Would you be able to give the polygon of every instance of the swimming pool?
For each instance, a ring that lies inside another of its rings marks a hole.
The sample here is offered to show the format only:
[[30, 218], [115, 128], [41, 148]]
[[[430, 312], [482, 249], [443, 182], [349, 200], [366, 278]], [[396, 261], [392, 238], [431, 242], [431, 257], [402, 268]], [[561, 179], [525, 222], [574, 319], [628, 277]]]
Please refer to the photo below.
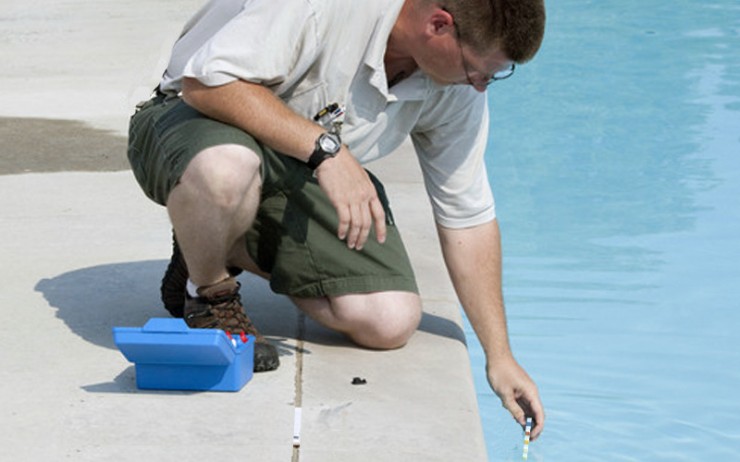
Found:
[[[530, 461], [677, 461], [740, 460], [740, 400], [735, 391], [740, 382], [740, 300], [740, 3], [736, 0], [683, 1], [631, 0], [556, 0], [548, 3], [549, 22], [545, 45], [533, 63], [520, 67], [513, 79], [495, 84], [489, 92], [493, 113], [488, 162], [504, 244], [504, 284], [511, 340], [515, 355], [539, 385], [548, 418], [544, 435], [530, 447]], [[486, 384], [481, 348], [466, 325], [490, 461], [521, 460], [522, 434]]]

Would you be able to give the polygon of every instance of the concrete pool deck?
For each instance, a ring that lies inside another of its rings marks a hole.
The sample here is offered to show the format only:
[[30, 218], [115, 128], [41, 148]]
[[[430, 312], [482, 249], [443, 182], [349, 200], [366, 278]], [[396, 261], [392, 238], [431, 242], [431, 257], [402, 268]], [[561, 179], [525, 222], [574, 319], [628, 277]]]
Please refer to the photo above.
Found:
[[[3, 400], [0, 438], [5, 460], [180, 461], [242, 459], [265, 461], [486, 461], [486, 452], [458, 306], [439, 253], [432, 219], [413, 153], [405, 146], [387, 161], [369, 167], [384, 180], [418, 276], [425, 312], [420, 329], [405, 348], [388, 352], [365, 351], [300, 315], [286, 298], [272, 294], [264, 281], [242, 276], [243, 295], [251, 315], [266, 336], [280, 348], [282, 365], [277, 371], [256, 375], [240, 393], [149, 392], [136, 389], [134, 370], [112, 343], [112, 326], [141, 326], [151, 317], [166, 316], [158, 298], [158, 284], [169, 257], [170, 229], [165, 210], [148, 201], [139, 190], [125, 162], [125, 133], [128, 116], [136, 102], [147, 97], [183, 23], [202, 2], [91, 2], [42, 0], [33, 4], [12, 0], [2, 13], [5, 26], [0, 46], [7, 65], [0, 74], [0, 139], [4, 150], [0, 160], [0, 253], [2, 257], [0, 309], [6, 322], [0, 330], [0, 366], [5, 374], [0, 389]], [[302, 407], [301, 446], [293, 448], [294, 408]], [[366, 385], [351, 385], [355, 376], [367, 379]]]

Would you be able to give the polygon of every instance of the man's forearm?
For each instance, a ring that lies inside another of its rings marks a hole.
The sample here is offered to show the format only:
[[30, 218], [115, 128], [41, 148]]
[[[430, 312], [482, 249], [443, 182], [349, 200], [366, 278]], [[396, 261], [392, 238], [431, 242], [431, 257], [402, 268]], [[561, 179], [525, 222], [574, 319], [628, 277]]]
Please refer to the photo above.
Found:
[[183, 99], [194, 108], [212, 118], [240, 128], [276, 151], [306, 161], [314, 149], [317, 137], [325, 130], [317, 124], [295, 113], [267, 88], [261, 85], [238, 80], [226, 85], [215, 87], [209, 87], [192, 78], [185, 78], [183, 82]]
[[501, 251], [498, 225], [495, 220], [483, 225], [462, 229], [453, 229], [437, 226], [445, 261], [458, 297], [469, 320], [477, 335], [489, 361], [494, 361], [498, 358], [511, 358], [501, 284]]

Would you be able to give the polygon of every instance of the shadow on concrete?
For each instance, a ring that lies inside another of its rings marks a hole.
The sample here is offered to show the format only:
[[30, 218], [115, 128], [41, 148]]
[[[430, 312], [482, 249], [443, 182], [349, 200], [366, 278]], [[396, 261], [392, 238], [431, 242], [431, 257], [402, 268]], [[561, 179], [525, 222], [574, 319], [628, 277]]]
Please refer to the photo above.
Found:
[[[107, 348], [116, 349], [112, 336], [112, 328], [118, 326], [143, 326], [151, 317], [168, 317], [169, 313], [162, 307], [159, 297], [159, 284], [168, 262], [163, 260], [108, 264], [71, 271], [49, 279], [43, 279], [36, 284], [35, 290], [43, 294], [49, 305], [57, 310], [56, 316], [66, 324], [72, 332], [89, 342]], [[260, 330], [278, 349], [281, 356], [295, 354], [295, 347], [286, 340], [298, 338], [302, 329], [308, 342], [330, 346], [346, 347], [353, 345], [344, 335], [322, 327], [310, 320], [301, 326], [297, 309], [286, 297], [272, 293], [266, 281], [251, 275], [241, 275], [242, 297], [250, 317]], [[424, 313], [419, 330], [465, 343], [465, 336], [461, 327], [451, 320], [429, 313]], [[304, 346], [303, 354], [311, 354], [310, 350]]]
[[78, 121], [32, 118], [14, 118], [0, 117], [0, 142], [4, 148], [0, 160], [0, 174], [11, 174], [32, 172], [85, 171], [118, 171], [130, 169], [127, 159], [127, 139], [112, 132], [95, 128]]
[[456, 323], [446, 318], [436, 315], [428, 313], [424, 313], [418, 330], [459, 341], [464, 344], [466, 344], [465, 334], [462, 328]]
[[[80, 269], [62, 274], [53, 278], [43, 279], [36, 284], [35, 290], [43, 294], [49, 305], [57, 310], [56, 316], [68, 326], [70, 330], [90, 343], [108, 348], [116, 349], [112, 336], [112, 328], [118, 326], [143, 326], [151, 317], [169, 317], [169, 313], [163, 308], [159, 299], [159, 284], [167, 264], [165, 260], [109, 264]], [[243, 281], [242, 293], [251, 318], [264, 334], [278, 349], [281, 356], [294, 354], [296, 348], [285, 341], [296, 336], [297, 310], [270, 292], [265, 282], [250, 280]]]
[[82, 386], [81, 388], [87, 392], [91, 393], [108, 394], [130, 394], [163, 395], [193, 395], [203, 393], [208, 393], [211, 391], [170, 390], [139, 389], [136, 384], [136, 379], [135, 366], [131, 365], [122, 371], [113, 381]]

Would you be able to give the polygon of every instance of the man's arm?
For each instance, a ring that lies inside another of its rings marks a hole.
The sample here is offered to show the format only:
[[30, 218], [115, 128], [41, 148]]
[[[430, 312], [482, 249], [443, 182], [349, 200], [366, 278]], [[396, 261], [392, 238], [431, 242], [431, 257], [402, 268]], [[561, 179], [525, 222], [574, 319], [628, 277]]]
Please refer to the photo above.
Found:
[[525, 415], [533, 417], [535, 425], [532, 431], [532, 440], [536, 439], [542, 431], [545, 418], [536, 385], [514, 359], [509, 344], [501, 284], [501, 248], [498, 224], [495, 220], [479, 226], [462, 229], [452, 229], [437, 225], [444, 258], [457, 294], [468, 318], [485, 352], [487, 363], [487, 375], [490, 385], [513, 416], [521, 425], [525, 425]]
[[[215, 87], [207, 87], [195, 79], [184, 78], [182, 95], [185, 102], [207, 116], [241, 129], [279, 153], [285, 154], [306, 162], [315, 147], [315, 142], [319, 135], [325, 131], [321, 126], [295, 113], [267, 88], [261, 85], [238, 80], [226, 85]], [[366, 173], [344, 144], [337, 156], [322, 162], [315, 172], [320, 185], [337, 211], [339, 222], [337, 234], [340, 239], [346, 239], [350, 248], [362, 249], [370, 230], [374, 223], [377, 240], [382, 243], [386, 235], [385, 214], [374, 187]]]

